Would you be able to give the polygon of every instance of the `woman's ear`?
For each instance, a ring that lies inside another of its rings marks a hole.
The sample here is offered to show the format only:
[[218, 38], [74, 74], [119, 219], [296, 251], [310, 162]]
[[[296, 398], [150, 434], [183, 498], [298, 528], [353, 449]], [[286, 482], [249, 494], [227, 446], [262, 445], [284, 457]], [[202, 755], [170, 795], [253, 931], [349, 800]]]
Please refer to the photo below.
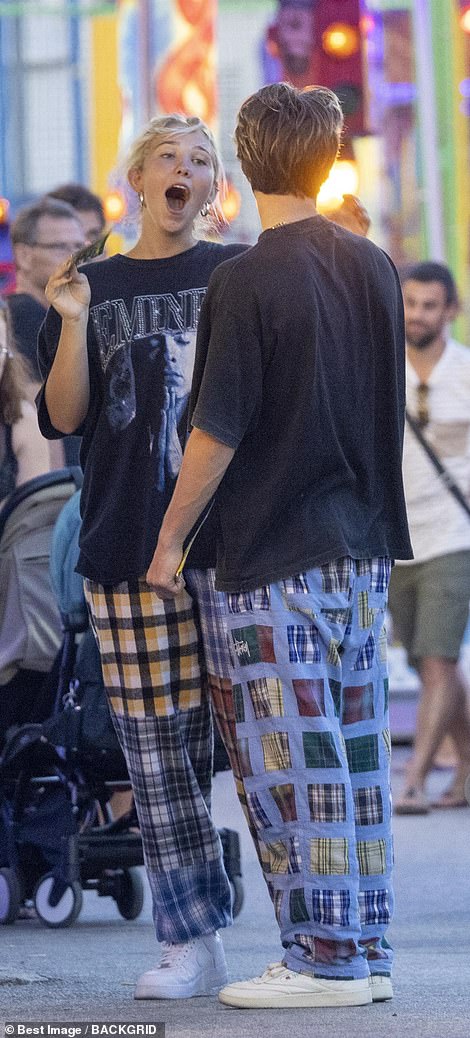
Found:
[[218, 183], [215, 179], [212, 187], [211, 191], [207, 199], [207, 204], [210, 205], [213, 203], [217, 195], [218, 189]]
[[142, 170], [136, 167], [134, 167], [129, 171], [128, 176], [128, 181], [130, 185], [137, 194], [141, 190], [142, 182]]

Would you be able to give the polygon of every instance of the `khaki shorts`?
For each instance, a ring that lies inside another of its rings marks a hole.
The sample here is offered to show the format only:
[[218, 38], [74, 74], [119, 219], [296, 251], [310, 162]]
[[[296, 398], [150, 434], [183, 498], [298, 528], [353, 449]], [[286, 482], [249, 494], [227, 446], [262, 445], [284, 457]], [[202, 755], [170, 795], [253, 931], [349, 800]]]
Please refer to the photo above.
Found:
[[394, 566], [389, 589], [389, 606], [393, 620], [395, 633], [406, 649], [410, 664], [418, 668], [420, 660], [427, 657], [441, 657], [457, 661], [468, 620], [470, 592], [470, 551], [460, 551], [415, 564]]

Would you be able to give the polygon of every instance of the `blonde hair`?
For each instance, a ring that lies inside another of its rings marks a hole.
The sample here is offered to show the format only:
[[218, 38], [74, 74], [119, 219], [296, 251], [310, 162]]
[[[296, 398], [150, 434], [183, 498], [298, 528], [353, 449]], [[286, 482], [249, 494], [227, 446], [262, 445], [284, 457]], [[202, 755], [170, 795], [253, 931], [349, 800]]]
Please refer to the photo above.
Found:
[[235, 135], [237, 154], [243, 171], [253, 190], [268, 194], [290, 194], [315, 198], [321, 185], [326, 178], [340, 148], [343, 117], [339, 98], [326, 87], [311, 87], [301, 91], [287, 83], [275, 83], [262, 88], [246, 100], [239, 110]]
[[[134, 140], [124, 164], [124, 168], [128, 181], [132, 170], [141, 170], [148, 154], [162, 142], [171, 137], [186, 135], [199, 131], [206, 137], [214, 174], [214, 180], [218, 188], [218, 192], [223, 196], [226, 184], [225, 176], [222, 162], [214, 136], [208, 126], [197, 117], [174, 114], [154, 117], [149, 122], [138, 137]], [[211, 207], [216, 211], [217, 217], [223, 219], [220, 208], [215, 201]]]

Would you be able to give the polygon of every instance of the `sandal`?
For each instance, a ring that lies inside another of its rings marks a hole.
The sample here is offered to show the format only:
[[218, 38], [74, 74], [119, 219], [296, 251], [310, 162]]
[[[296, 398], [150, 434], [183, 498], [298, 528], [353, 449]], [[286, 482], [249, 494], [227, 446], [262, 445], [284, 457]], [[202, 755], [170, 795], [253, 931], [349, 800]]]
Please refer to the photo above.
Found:
[[458, 794], [451, 788], [441, 794], [439, 798], [432, 802], [432, 807], [439, 809], [449, 809], [467, 807], [469, 806], [468, 802], [465, 796]]
[[419, 789], [415, 787], [408, 787], [394, 806], [394, 813], [400, 815], [424, 815], [429, 813], [430, 805], [424, 793]]

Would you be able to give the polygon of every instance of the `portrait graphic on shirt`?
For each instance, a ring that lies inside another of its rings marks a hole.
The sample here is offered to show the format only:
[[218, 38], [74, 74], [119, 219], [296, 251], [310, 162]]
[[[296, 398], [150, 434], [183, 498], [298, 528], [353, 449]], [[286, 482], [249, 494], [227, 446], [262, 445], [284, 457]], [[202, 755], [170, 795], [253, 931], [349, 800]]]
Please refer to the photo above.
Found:
[[194, 364], [197, 322], [205, 288], [187, 290], [177, 294], [135, 296], [130, 315], [123, 298], [103, 302], [91, 308], [91, 317], [99, 348], [100, 361], [104, 377], [104, 411], [112, 432], [117, 435], [128, 429], [137, 414], [136, 384], [143, 387], [145, 411], [148, 425], [149, 447], [155, 463], [155, 487], [162, 492], [166, 484], [176, 479], [181, 463], [186, 430], [186, 415]]

